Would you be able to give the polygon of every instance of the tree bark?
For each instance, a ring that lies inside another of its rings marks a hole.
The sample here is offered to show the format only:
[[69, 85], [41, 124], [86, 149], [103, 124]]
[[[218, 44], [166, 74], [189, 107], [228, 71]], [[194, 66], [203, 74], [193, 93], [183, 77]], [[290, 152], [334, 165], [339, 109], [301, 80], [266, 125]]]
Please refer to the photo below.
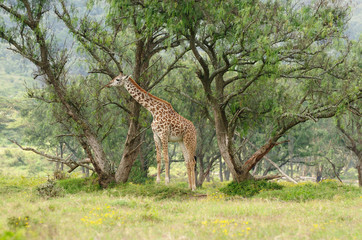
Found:
[[221, 182], [223, 182], [224, 181], [223, 176], [222, 161], [221, 157], [219, 160], [219, 177]]
[[356, 168], [358, 172], [358, 177], [359, 187], [362, 187], [362, 158], [360, 158], [359, 161], [358, 166], [357, 164]]
[[125, 142], [123, 154], [115, 176], [116, 182], [120, 182], [124, 183], [128, 180], [130, 172], [132, 168], [133, 164], [137, 157], [140, 151], [141, 141], [140, 131], [141, 127], [139, 123], [139, 116], [141, 109], [141, 105], [137, 103], [134, 99], [132, 99], [131, 108], [132, 115], [130, 118], [129, 126], [126, 140]]

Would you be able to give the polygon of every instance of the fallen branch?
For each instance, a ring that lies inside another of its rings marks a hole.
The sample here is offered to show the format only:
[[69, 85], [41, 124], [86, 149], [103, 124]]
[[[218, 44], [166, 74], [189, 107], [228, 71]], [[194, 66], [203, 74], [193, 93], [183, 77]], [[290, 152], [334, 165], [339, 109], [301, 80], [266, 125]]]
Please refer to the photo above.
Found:
[[282, 178], [282, 176], [278, 175], [269, 175], [267, 176], [254, 176], [255, 180], [270, 180]]
[[94, 171], [94, 169], [90, 166], [87, 165], [90, 161], [86, 159], [83, 161], [79, 162], [73, 161], [75, 160], [71, 159], [71, 155], [66, 158], [66, 159], [59, 157], [50, 155], [39, 151], [33, 148], [25, 147], [22, 146], [14, 140], [10, 139], [7, 139], [10, 141], [15, 144], [21, 149], [24, 151], [30, 151], [35, 153], [44, 157], [49, 161], [62, 163], [66, 165], [70, 168], [69, 173], [76, 169], [77, 167], [81, 166], [86, 168], [92, 171]]

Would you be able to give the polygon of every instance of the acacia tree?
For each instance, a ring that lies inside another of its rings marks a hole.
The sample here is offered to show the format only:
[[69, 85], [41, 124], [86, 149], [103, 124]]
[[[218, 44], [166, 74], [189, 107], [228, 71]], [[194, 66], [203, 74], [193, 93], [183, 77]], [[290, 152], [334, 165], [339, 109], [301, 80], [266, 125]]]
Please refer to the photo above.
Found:
[[[144, 17], [149, 14], [139, 1], [132, 1], [119, 3], [110, 1], [111, 11], [108, 15], [108, 21], [104, 22], [93, 19], [87, 14], [83, 17], [77, 18], [72, 10], [67, 9], [65, 1], [59, 1], [59, 5], [53, 5], [51, 1], [40, 0], [36, 1], [20, 0], [15, 2], [11, 1], [0, 1], [0, 9], [11, 19], [12, 24], [6, 25], [2, 23], [0, 27], [0, 38], [10, 44], [12, 50], [30, 60], [38, 69], [34, 76], [41, 78], [47, 86], [43, 89], [28, 92], [30, 96], [56, 106], [56, 119], [63, 125], [63, 129], [78, 140], [99, 176], [99, 184], [105, 188], [111, 181], [122, 182], [127, 181], [132, 165], [138, 154], [141, 141], [140, 105], [131, 99], [123, 103], [118, 100], [104, 101], [107, 96], [98, 93], [102, 82], [94, 80], [102, 74], [112, 78], [122, 71], [126, 61], [130, 62], [129, 71], [133, 72], [133, 77], [147, 90], [151, 89], [163, 79], [176, 65], [177, 61], [184, 53], [175, 54], [175, 58], [169, 64], [165, 65], [158, 54], [162, 51], [180, 44], [180, 39], [171, 39], [169, 34], [162, 29], [157, 23], [143, 22]], [[95, 73], [93, 77], [73, 79], [68, 73], [68, 63], [70, 51], [57, 41], [57, 36], [49, 30], [49, 17], [53, 11], [66, 26], [89, 56], [88, 61], [90, 72]], [[105, 151], [103, 142], [115, 128], [118, 112], [109, 113], [104, 105], [114, 104], [125, 111], [128, 115], [128, 131], [120, 164], [115, 172], [111, 162]], [[135, 53], [130, 56], [123, 56], [132, 53], [122, 50], [123, 44], [128, 44], [127, 48], [133, 47]], [[162, 63], [165, 67], [163, 71], [157, 69]]]
[[[123, 70], [121, 66], [127, 61], [130, 66], [124, 70], [131, 73], [133, 77], [145, 90], [149, 91], [161, 81], [171, 70], [175, 68], [178, 60], [186, 52], [184, 51], [179, 54], [175, 54], [175, 59], [171, 63], [166, 65], [161, 62], [160, 52], [172, 47], [176, 47], [180, 44], [181, 40], [172, 38], [162, 27], [162, 23], [152, 21], [152, 19], [144, 20], [148, 18], [150, 13], [149, 9], [157, 6], [157, 2], [146, 6], [140, 1], [109, 1], [109, 12], [107, 15], [107, 21], [104, 23], [88, 16], [81, 18], [75, 13], [71, 14], [68, 10], [64, 1], [61, 1], [62, 8], [62, 12], [56, 11], [57, 15], [67, 26], [91, 57], [92, 64], [91, 69], [91, 73], [100, 73], [113, 78], [121, 71]], [[127, 96], [127, 104], [117, 104], [118, 99], [110, 101], [122, 108], [128, 115], [127, 119], [128, 123], [128, 131], [123, 150], [121, 161], [116, 173], [116, 181], [126, 182], [133, 164], [140, 152], [141, 141], [143, 132], [140, 119], [141, 107], [132, 97]], [[124, 46], [131, 47], [133, 51], [125, 51]], [[165, 69], [159, 70], [161, 64]]]
[[47, 94], [38, 96], [47, 102], [60, 105], [63, 113], [78, 130], [82, 134], [76, 135], [79, 141], [90, 158], [90, 160], [99, 176], [99, 182], [101, 186], [106, 186], [114, 179], [111, 166], [107, 158], [94, 126], [89, 122], [82, 106], [76, 99], [72, 98], [71, 92], [69, 86], [69, 80], [66, 71], [66, 65], [69, 58], [67, 50], [60, 48], [55, 42], [54, 34], [49, 33], [46, 23], [46, 17], [52, 9], [51, 2], [43, 0], [37, 1], [31, 1], [24, 0], [15, 2], [0, 2], [0, 8], [11, 20], [13, 24], [5, 25], [3, 22], [0, 27], [0, 38], [10, 44], [10, 49], [21, 55], [31, 61], [37, 68], [36, 77], [41, 78], [47, 87]]
[[[279, 144], [278, 140], [290, 129], [302, 122], [334, 116], [339, 109], [361, 96], [357, 83], [359, 74], [357, 69], [352, 67], [354, 59], [348, 57], [351, 45], [342, 34], [348, 18], [348, 6], [342, 2], [320, 0], [308, 5], [304, 4], [296, 4], [291, 1], [231, 1], [187, 1], [170, 3], [166, 11], [169, 17], [169, 28], [186, 37], [198, 67], [196, 74], [203, 87], [204, 92], [210, 106], [215, 126], [218, 145], [222, 156], [229, 168], [234, 180], [241, 181], [251, 177], [249, 171], [274, 147]], [[272, 125], [265, 143], [243, 163], [235, 153], [235, 134], [246, 120], [255, 118], [267, 121]]]

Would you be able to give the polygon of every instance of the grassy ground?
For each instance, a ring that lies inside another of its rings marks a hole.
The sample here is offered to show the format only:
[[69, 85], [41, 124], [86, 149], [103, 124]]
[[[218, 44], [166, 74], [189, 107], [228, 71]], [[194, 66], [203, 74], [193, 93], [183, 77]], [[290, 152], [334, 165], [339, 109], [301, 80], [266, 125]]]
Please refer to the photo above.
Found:
[[[204, 188], [191, 193], [184, 183], [174, 183], [169, 186], [150, 184], [142, 185], [128, 184], [101, 191], [89, 181], [78, 179], [68, 179], [57, 184], [64, 189], [60, 197], [46, 199], [37, 195], [36, 186], [47, 180], [42, 178], [8, 177], [0, 176], [0, 239], [205, 239], [209, 240], [216, 239], [359, 239], [362, 234], [362, 190], [355, 187], [344, 187], [332, 182], [323, 185], [307, 184], [296, 185], [286, 184], [281, 190], [262, 191], [251, 198], [231, 197], [223, 194], [218, 190], [221, 186], [217, 184], [206, 184]], [[316, 196], [311, 200], [302, 196], [306, 195]], [[279, 200], [285, 195], [289, 195], [290, 199]]]

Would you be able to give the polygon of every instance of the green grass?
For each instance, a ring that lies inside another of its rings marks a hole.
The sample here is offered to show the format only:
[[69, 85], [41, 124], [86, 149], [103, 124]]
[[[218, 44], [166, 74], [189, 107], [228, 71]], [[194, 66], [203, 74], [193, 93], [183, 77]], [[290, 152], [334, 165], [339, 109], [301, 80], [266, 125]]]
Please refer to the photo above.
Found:
[[[0, 211], [0, 239], [208, 239], [358, 239], [362, 233], [361, 219], [362, 197], [362, 189], [331, 183], [312, 185], [322, 194], [314, 195], [310, 192], [312, 198], [301, 201], [297, 198], [286, 201], [275, 196], [290, 195], [299, 188], [310, 188], [309, 184], [283, 184], [283, 189], [262, 191], [250, 198], [238, 197], [231, 197], [219, 191], [223, 184], [210, 183], [195, 192], [189, 191], [185, 183], [173, 183], [168, 186], [151, 183], [142, 185], [132, 184], [125, 184], [102, 190], [92, 184], [95, 179], [68, 179], [57, 182], [65, 191], [65, 196], [46, 199], [37, 195], [34, 190], [39, 183], [44, 183], [46, 179], [11, 177], [0, 176], [0, 189], [7, 188], [1, 192]], [[339, 193], [333, 196], [329, 194], [333, 189]], [[331, 197], [323, 197], [323, 193]]]
[[[13, 177], [14, 175], [27, 177], [32, 176], [32, 177], [37, 176], [43, 176], [52, 175], [53, 171], [51, 170], [55, 164], [50, 162], [45, 158], [35, 154], [35, 153], [23, 151], [19, 148], [15, 146], [8, 146], [4, 147], [0, 146], [0, 176], [10, 173]], [[7, 139], [6, 142], [10, 143]]]

